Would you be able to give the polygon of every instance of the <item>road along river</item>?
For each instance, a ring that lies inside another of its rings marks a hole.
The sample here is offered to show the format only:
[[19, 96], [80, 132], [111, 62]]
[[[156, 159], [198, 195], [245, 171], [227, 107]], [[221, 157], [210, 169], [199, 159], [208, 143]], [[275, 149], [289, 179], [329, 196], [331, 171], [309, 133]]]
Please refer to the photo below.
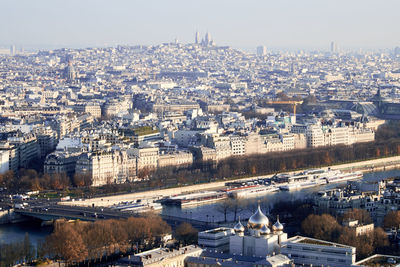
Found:
[[[82, 200], [80, 201], [73, 201], [60, 202], [59, 204], [79, 206], [111, 206], [118, 203], [128, 201], [134, 201], [140, 199], [148, 199], [161, 198], [173, 195], [192, 192], [209, 190], [224, 187], [226, 181], [222, 181], [220, 182], [216, 182], [172, 188], [125, 194], [116, 195]], [[395, 157], [390, 157], [358, 162], [328, 166], [334, 170], [340, 170], [344, 172], [349, 172], [359, 170], [365, 172], [371, 172], [383, 170], [383, 171], [391, 169], [400, 168], [400, 155]], [[243, 179], [237, 179], [240, 180], [251, 180], [255, 178], [265, 178], [273, 176], [272, 175], [256, 176]], [[324, 169], [329, 168], [324, 166]]]

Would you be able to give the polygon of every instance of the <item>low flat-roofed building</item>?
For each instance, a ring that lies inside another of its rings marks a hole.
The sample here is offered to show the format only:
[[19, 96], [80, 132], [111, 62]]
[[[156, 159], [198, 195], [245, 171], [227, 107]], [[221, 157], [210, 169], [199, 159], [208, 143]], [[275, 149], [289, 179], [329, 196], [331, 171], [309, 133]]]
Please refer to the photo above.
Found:
[[376, 254], [364, 259], [357, 262], [356, 262], [354, 266], [398, 266], [400, 263], [400, 257], [398, 256], [388, 255]]
[[195, 257], [199, 256], [202, 252], [204, 250], [195, 245], [190, 245], [178, 249], [162, 248], [158, 248], [123, 258], [118, 261], [114, 266], [129, 266], [136, 267], [134, 266], [157, 267], [172, 267], [170, 266], [179, 267], [185, 267], [185, 258], [192, 256]]
[[203, 231], [198, 233], [198, 243], [200, 247], [213, 249], [218, 251], [222, 251], [224, 252], [229, 251], [229, 246], [230, 236], [234, 235], [235, 233], [233, 229], [231, 228], [220, 227], [215, 229]]
[[235, 255], [223, 254], [212, 252], [204, 252], [198, 257], [187, 257], [185, 260], [186, 267], [237, 267], [292, 267], [292, 260], [286, 256], [282, 254], [278, 254], [273, 256], [265, 257], [256, 257]]
[[336, 267], [350, 266], [354, 264], [356, 259], [356, 248], [336, 243], [300, 236], [294, 236], [286, 241], [286, 242], [281, 248], [281, 252], [293, 260], [295, 264], [301, 265], [326, 266]]

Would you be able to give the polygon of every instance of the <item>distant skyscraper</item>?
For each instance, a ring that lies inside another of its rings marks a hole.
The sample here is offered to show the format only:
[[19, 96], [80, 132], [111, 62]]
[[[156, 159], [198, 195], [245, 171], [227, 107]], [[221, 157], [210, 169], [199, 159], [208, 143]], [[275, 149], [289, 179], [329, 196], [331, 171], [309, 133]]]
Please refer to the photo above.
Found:
[[210, 44], [211, 40], [211, 35], [207, 32], [205, 36], [205, 42], [208, 46]]
[[10, 48], [10, 55], [14, 56], [16, 53], [16, 49], [15, 45], [11, 45]]
[[267, 52], [267, 50], [266, 46], [258, 46], [257, 49], [257, 55], [260, 56], [265, 56]]
[[200, 35], [198, 31], [196, 31], [195, 38], [195, 44], [199, 44], [200, 42]]
[[394, 55], [396, 56], [400, 56], [400, 47], [395, 47], [394, 51]]
[[331, 43], [330, 50], [331, 53], [337, 53], [338, 52], [338, 48], [336, 43], [332, 41]]

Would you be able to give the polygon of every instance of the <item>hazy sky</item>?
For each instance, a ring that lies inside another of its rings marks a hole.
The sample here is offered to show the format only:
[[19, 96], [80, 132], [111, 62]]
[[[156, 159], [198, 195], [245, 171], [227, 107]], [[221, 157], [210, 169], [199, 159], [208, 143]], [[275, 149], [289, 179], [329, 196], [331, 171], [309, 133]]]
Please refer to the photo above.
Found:
[[217, 44], [248, 48], [263, 44], [268, 47], [299, 48], [328, 48], [331, 41], [337, 42], [340, 47], [367, 47], [390, 48], [400, 45], [400, 0], [227, 0], [79, 0], [0, 0], [0, 45], [71, 46], [97, 46], [121, 44], [159, 44], [165, 42], [172, 42], [176, 36], [181, 43], [193, 42], [196, 29], [203, 35], [208, 30]]

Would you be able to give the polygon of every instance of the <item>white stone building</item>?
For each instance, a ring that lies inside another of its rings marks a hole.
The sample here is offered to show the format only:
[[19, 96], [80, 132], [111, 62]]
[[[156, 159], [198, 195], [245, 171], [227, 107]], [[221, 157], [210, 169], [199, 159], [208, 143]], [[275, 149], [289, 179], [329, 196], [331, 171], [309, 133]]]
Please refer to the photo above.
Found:
[[136, 175], [136, 159], [130, 156], [127, 152], [122, 150], [123, 151], [116, 151], [90, 152], [84, 153], [78, 158], [75, 169], [75, 173], [79, 174], [88, 175], [91, 177], [92, 182], [92, 186], [99, 186], [111, 183], [122, 183], [129, 180], [133, 180]]
[[137, 171], [147, 168], [148, 169], [153, 169], [157, 168], [158, 164], [159, 156], [159, 148], [157, 147], [142, 147], [138, 148], [133, 148], [128, 150], [128, 154], [135, 157], [136, 159], [136, 163]]
[[187, 151], [177, 151], [175, 152], [162, 153], [159, 155], [158, 162], [158, 167], [175, 166], [187, 165], [191, 165], [193, 162], [193, 154]]

